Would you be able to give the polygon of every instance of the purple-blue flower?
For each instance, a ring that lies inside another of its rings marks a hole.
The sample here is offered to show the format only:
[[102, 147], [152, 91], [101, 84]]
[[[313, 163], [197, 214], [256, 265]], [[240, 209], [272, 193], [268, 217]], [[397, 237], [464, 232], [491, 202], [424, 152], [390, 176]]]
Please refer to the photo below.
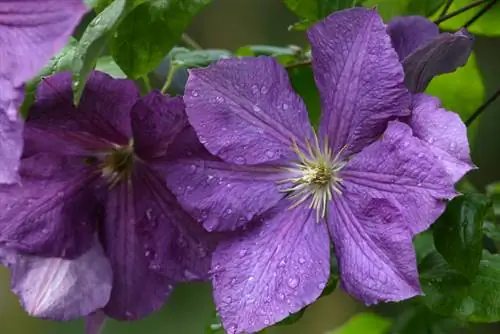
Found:
[[471, 168], [465, 125], [451, 113], [439, 108], [436, 100], [424, 94], [412, 96], [405, 86], [403, 68], [380, 17], [375, 11], [358, 8], [336, 13], [311, 28], [308, 35], [312, 49], [312, 63], [317, 87], [320, 93], [323, 113], [317, 135], [311, 126], [304, 103], [291, 87], [286, 71], [274, 59], [265, 57], [221, 60], [207, 68], [191, 70], [185, 94], [186, 112], [200, 142], [192, 141], [179, 159], [165, 166], [167, 182], [184, 208], [210, 231], [236, 231], [240, 236], [219, 243], [212, 258], [212, 279], [215, 304], [228, 333], [255, 332], [273, 324], [316, 300], [327, 283], [330, 271], [330, 245], [333, 240], [343, 289], [368, 304], [384, 301], [399, 301], [420, 294], [412, 237], [430, 226], [443, 211], [447, 200], [455, 197], [454, 182]]
[[12, 183], [18, 179], [19, 160], [22, 152], [22, 123], [18, 114], [18, 109], [24, 97], [24, 83], [36, 75], [45, 63], [66, 44], [67, 40], [87, 9], [82, 0], [0, 0], [0, 162], [0, 183]]
[[426, 18], [419, 16], [396, 17], [388, 24], [387, 31], [390, 37], [405, 71], [405, 83], [408, 89], [412, 92], [424, 92], [432, 78], [437, 75], [455, 71], [457, 68], [465, 65], [472, 51], [474, 40], [473, 36], [464, 29], [454, 33], [439, 33], [439, 27], [434, 23]]
[[87, 83], [79, 107], [72, 106], [71, 73], [58, 74], [44, 79], [38, 89], [35, 103], [25, 124], [23, 157], [21, 163], [19, 184], [0, 186], [0, 230], [1, 260], [12, 270], [12, 289], [20, 298], [23, 306], [31, 315], [58, 320], [66, 320], [88, 315], [101, 308], [107, 316], [124, 320], [141, 318], [163, 306], [176, 281], [205, 279], [209, 269], [211, 252], [215, 240], [184, 211], [180, 207], [164, 181], [163, 169], [192, 138], [181, 97], [167, 97], [156, 91], [141, 98], [133, 81], [112, 78], [102, 72], [94, 72]]

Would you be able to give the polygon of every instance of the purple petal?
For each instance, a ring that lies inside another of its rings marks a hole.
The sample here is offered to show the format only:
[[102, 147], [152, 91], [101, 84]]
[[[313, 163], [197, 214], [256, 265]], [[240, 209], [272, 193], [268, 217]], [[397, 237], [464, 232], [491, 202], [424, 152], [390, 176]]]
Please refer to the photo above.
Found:
[[438, 36], [428, 43], [420, 47], [402, 61], [405, 73], [405, 84], [411, 92], [424, 92], [432, 78], [440, 74], [454, 72], [457, 68], [465, 65], [472, 51], [474, 40], [473, 36], [463, 29], [455, 33], [443, 33]]
[[6, 112], [5, 114], [1, 105], [0, 106], [0, 162], [1, 160], [0, 169], [0, 184], [6, 184], [13, 183], [19, 180], [18, 172], [23, 145], [22, 120], [16, 115], [11, 119]]
[[[139, 97], [139, 93], [133, 81], [122, 79], [115, 79], [104, 73], [96, 71], [92, 73], [85, 87], [82, 98], [78, 107], [73, 107], [72, 96], [71, 73], [60, 73], [44, 79], [37, 89], [37, 101], [31, 109], [26, 125], [27, 139], [26, 145], [28, 150], [54, 151], [65, 154], [81, 154], [91, 150], [97, 150], [110, 147], [110, 143], [122, 145], [127, 145], [131, 136], [131, 123], [130, 112]], [[39, 139], [44, 136], [48, 136], [45, 141]]]
[[278, 170], [260, 166], [244, 166], [226, 163], [212, 156], [198, 141], [194, 132], [191, 128], [187, 128], [174, 142], [175, 152], [171, 152], [168, 161], [158, 166], [168, 185], [177, 198], [180, 204], [199, 222], [209, 231], [217, 231], [234, 230], [248, 223], [255, 216], [261, 214], [278, 203], [285, 196], [277, 190], [276, 182], [278, 175]]
[[93, 170], [85, 166], [80, 159], [38, 154], [22, 161], [20, 173], [22, 177], [20, 183], [15, 185], [5, 185], [0, 187], [0, 205], [3, 209], [0, 214], [0, 243], [4, 246], [18, 251], [41, 256], [50, 256], [72, 258], [80, 255], [92, 246], [94, 231], [100, 205], [97, 199], [95, 191], [91, 185], [95, 177]]
[[312, 61], [316, 84], [320, 93], [323, 112], [319, 133], [321, 139], [328, 137], [332, 150], [337, 152], [346, 145], [344, 152], [345, 156], [357, 152], [380, 136], [385, 129], [388, 119], [409, 114], [410, 97], [403, 83], [404, 77], [403, 69], [393, 48], [385, 27], [381, 19], [375, 10], [357, 8], [335, 13], [315, 25], [307, 32], [312, 49]]
[[434, 38], [439, 35], [439, 28], [436, 24], [424, 17], [420, 16], [406, 16], [402, 17], [396, 17], [387, 25], [387, 31], [392, 41], [392, 44], [398, 54], [400, 61], [402, 61], [419, 47], [426, 43], [431, 41]]
[[313, 302], [318, 298], [326, 284], [329, 276], [330, 243], [325, 222], [317, 223], [314, 212], [306, 206], [300, 206], [292, 210], [288, 209], [290, 203], [286, 199], [274, 209], [268, 212], [262, 219], [260, 225], [240, 238], [221, 243], [215, 252], [212, 263], [214, 298], [217, 308], [225, 329], [230, 334], [247, 332], [252, 333], [272, 325]]
[[101, 332], [103, 328], [105, 323], [106, 317], [103, 311], [101, 310], [97, 310], [85, 318], [85, 334], [101, 334]]
[[385, 199], [370, 198], [362, 194], [347, 193], [336, 198], [329, 212], [329, 225], [339, 263], [339, 269], [342, 286], [345, 290], [368, 305], [384, 301], [400, 301], [420, 294], [415, 252], [412, 243], [412, 234], [406, 226], [398, 209]]
[[137, 226], [142, 244], [144, 245], [151, 268], [176, 281], [208, 280], [208, 272], [210, 268], [211, 256], [221, 236], [216, 233], [209, 233], [189, 215], [183, 210], [158, 173], [150, 168], [143, 166], [138, 169], [133, 183], [135, 192], [141, 196], [141, 200], [136, 206]]
[[408, 228], [415, 234], [427, 229], [444, 211], [447, 200], [453, 198], [456, 194], [453, 187], [454, 183], [450, 176], [439, 162], [439, 160], [422, 141], [412, 135], [411, 129], [408, 125], [392, 120], [381, 139], [373, 143], [351, 159], [341, 172], [342, 184], [345, 189], [374, 198], [385, 198], [389, 200], [401, 210]]
[[[135, 177], [131, 182], [121, 182], [109, 191], [106, 213], [107, 217], [103, 229], [103, 243], [114, 273], [113, 290], [109, 302], [104, 309], [105, 314], [115, 319], [130, 320], [141, 318], [157, 310], [163, 305], [173, 288], [171, 279], [158, 272], [158, 268], [151, 259], [156, 257], [157, 251], [152, 245], [144, 244], [139, 232], [147, 228], [144, 224], [149, 224], [151, 229], [156, 229], [156, 233], [162, 233], [169, 223], [153, 205], [156, 204], [148, 202], [148, 194], [141, 193], [142, 187], [139, 187]], [[168, 244], [163, 245], [166, 249]]]
[[168, 97], [157, 91], [153, 91], [146, 96], [140, 99], [134, 106], [132, 110], [132, 126], [135, 151], [142, 158], [146, 160], [161, 157], [166, 154], [168, 146], [170, 146], [177, 136], [188, 124], [183, 101], [181, 97]]
[[69, 37], [87, 9], [82, 0], [0, 0], [0, 46], [0, 78], [8, 78], [13, 87], [19, 88], [28, 80], [35, 76], [38, 72], [49, 60], [55, 54], [65, 45]]
[[223, 59], [206, 68], [191, 70], [184, 99], [189, 120], [202, 142], [210, 152], [228, 162], [238, 164], [258, 164], [278, 160], [289, 154], [292, 138], [296, 138], [300, 141], [313, 136], [304, 103], [291, 87], [287, 73], [274, 59], [266, 57], [257, 58]]
[[45, 258], [34, 256], [24, 255], [3, 249], [0, 255], [2, 262], [11, 269], [12, 291], [19, 296], [23, 308], [32, 316], [56, 320], [70, 320], [85, 316], [104, 306], [108, 301], [111, 291], [112, 272], [108, 262], [103, 253], [101, 246], [96, 242], [92, 248], [78, 258], [71, 260], [56, 258]]
[[413, 110], [408, 122], [413, 131], [414, 136], [427, 143], [429, 150], [439, 158], [440, 162], [451, 176], [453, 182], [457, 182], [469, 171], [474, 168], [473, 164], [470, 157], [470, 152], [467, 134], [467, 128], [460, 118], [458, 114], [446, 110], [442, 108], [438, 99], [424, 94], [416, 94], [413, 98]]

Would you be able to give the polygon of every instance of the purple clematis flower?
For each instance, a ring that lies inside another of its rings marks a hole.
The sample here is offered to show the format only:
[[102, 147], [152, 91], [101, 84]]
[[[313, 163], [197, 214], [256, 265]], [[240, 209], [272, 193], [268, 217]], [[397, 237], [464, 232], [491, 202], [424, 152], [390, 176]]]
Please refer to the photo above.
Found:
[[86, 85], [80, 105], [75, 108], [72, 103], [71, 74], [65, 73], [45, 78], [38, 88], [36, 100], [25, 126], [25, 146], [20, 171], [20, 184], [0, 186], [0, 241], [3, 262], [12, 270], [12, 289], [20, 298], [25, 309], [32, 315], [49, 319], [65, 320], [88, 315], [101, 308], [107, 316], [124, 320], [141, 318], [162, 306], [177, 281], [205, 279], [209, 269], [211, 250], [215, 246], [205, 230], [181, 209], [171, 192], [162, 180], [161, 167], [175, 157], [179, 149], [190, 135], [182, 98], [169, 98], [155, 91], [141, 98], [133, 81], [113, 79], [104, 73], [94, 72]]
[[403, 66], [405, 73], [405, 83], [408, 89], [412, 92], [423, 92], [427, 87], [433, 77], [440, 74], [454, 72], [457, 68], [465, 65], [472, 51], [474, 40], [473, 36], [464, 29], [454, 33], [439, 33], [439, 28], [436, 24], [424, 17], [418, 16], [407, 16], [394, 18], [388, 25], [387, 30], [391, 38], [394, 47]]
[[22, 123], [18, 115], [18, 109], [23, 99], [24, 83], [36, 75], [45, 63], [66, 44], [67, 40], [87, 9], [82, 0], [0, 0], [0, 162], [0, 183], [11, 183], [19, 179], [17, 175], [22, 148]]
[[[189, 120], [203, 146], [194, 141], [177, 160], [165, 166], [167, 182], [183, 206], [210, 231], [238, 231], [242, 236], [220, 242], [212, 257], [212, 280], [216, 305], [228, 333], [255, 332], [273, 324], [316, 300], [327, 283], [330, 271], [330, 244], [332, 239], [338, 260], [342, 286], [348, 292], [368, 304], [406, 299], [421, 293], [411, 237], [429, 227], [443, 211], [447, 201], [456, 195], [452, 174], [460, 177], [468, 170], [456, 167], [469, 151], [462, 123], [440, 123], [449, 118], [450, 113], [438, 108], [436, 100], [423, 94], [413, 99], [404, 84], [403, 68], [379, 15], [373, 10], [357, 8], [333, 14], [310, 29], [308, 35], [312, 49], [314, 75], [321, 97], [323, 115], [317, 135], [310, 125], [305, 105], [291, 87], [286, 71], [273, 59], [265, 57], [221, 60], [204, 69], [191, 70], [184, 99]], [[421, 118], [433, 116], [430, 128], [420, 128]], [[418, 111], [410, 116], [410, 107]]]

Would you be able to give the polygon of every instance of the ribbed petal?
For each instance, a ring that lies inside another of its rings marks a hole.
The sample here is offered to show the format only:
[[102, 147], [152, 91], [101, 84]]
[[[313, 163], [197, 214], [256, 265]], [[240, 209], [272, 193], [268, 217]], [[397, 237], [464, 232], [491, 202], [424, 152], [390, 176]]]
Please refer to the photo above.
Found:
[[312, 50], [312, 62], [316, 84], [320, 94], [323, 113], [318, 134], [322, 141], [327, 136], [334, 153], [343, 149], [343, 155], [348, 156], [359, 151], [364, 147], [378, 138], [384, 132], [388, 119], [409, 114], [410, 96], [404, 85], [404, 75], [402, 66], [387, 34], [385, 26], [375, 10], [356, 8], [332, 14], [309, 29], [308, 35]]

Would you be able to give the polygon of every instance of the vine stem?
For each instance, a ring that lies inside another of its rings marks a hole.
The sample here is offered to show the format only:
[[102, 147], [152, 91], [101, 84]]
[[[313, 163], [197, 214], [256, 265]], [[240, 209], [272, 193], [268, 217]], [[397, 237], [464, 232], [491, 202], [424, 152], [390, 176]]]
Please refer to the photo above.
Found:
[[[473, 2], [459, 9], [441, 17], [434, 21], [434, 23], [438, 25], [443, 22], [456, 16], [466, 11], [486, 3], [490, 2], [491, 0], [479, 0], [474, 2]], [[496, 0], [494, 0], [491, 2], [496, 2]]]
[[468, 128], [492, 103], [496, 101], [499, 96], [500, 98], [500, 89], [499, 89], [489, 98], [480, 106], [478, 108], [465, 122], [465, 124]]
[[188, 34], [184, 33], [183, 33], [181, 37], [182, 41], [188, 46], [196, 50], [201, 50], [203, 49], [202, 46], [189, 36]]
[[447, 1], [444, 7], [443, 8], [442, 12], [440, 13], [439, 18], [441, 18], [445, 16], [450, 8], [454, 0], [447, 0]]
[[491, 2], [486, 5], [477, 13], [468, 21], [464, 24], [464, 28], [467, 28], [473, 23], [490, 10], [498, 1], [499, 0], [492, 0]]

